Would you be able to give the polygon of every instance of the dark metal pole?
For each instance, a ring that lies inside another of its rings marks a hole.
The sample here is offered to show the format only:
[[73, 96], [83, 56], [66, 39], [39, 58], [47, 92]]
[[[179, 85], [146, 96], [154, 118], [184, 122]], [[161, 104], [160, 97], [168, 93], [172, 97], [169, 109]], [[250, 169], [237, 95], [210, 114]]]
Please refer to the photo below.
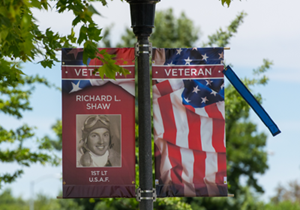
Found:
[[[139, 46], [138, 67], [138, 105], [139, 127], [139, 176], [140, 174], [139, 180], [141, 192], [141, 197], [148, 198], [153, 197], [153, 193], [150, 192], [153, 188], [152, 171], [152, 155], [151, 132], [151, 125], [150, 86], [150, 76], [149, 57], [150, 59], [149, 50], [149, 42], [147, 36], [139, 36], [138, 39]], [[153, 200], [141, 199], [140, 206], [140, 210], [153, 210]]]
[[150, 54], [151, 50], [149, 40], [148, 40], [154, 26], [155, 4], [161, 0], [127, 0], [130, 5], [132, 27], [133, 31], [137, 38], [136, 54], [138, 62], [137, 61], [138, 69], [138, 106], [139, 128], [139, 185], [140, 183], [139, 189], [140, 195], [137, 195], [137, 198], [140, 202], [140, 210], [153, 210], [153, 190], [152, 167], [152, 155], [151, 132], [151, 112], [150, 89]]

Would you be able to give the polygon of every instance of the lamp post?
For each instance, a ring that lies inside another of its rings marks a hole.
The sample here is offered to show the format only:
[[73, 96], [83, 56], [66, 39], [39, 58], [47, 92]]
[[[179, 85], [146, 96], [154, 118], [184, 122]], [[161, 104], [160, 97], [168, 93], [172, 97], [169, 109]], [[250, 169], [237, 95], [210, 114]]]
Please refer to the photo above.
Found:
[[150, 68], [149, 61], [152, 48], [148, 40], [154, 26], [155, 4], [161, 0], [126, 0], [130, 4], [131, 20], [133, 31], [137, 38], [137, 42], [135, 48], [137, 58], [138, 72], [138, 106], [139, 128], [139, 179], [140, 187], [139, 185], [140, 195], [140, 209], [145, 210], [153, 210], [153, 191], [152, 168], [152, 156], [151, 133], [151, 128], [150, 83]]
[[48, 174], [43, 176], [42, 176], [35, 180], [30, 182], [30, 191], [31, 195], [30, 206], [30, 210], [34, 210], [34, 185], [38, 182], [42, 181], [49, 178], [59, 178], [59, 179], [61, 178], [61, 174]]

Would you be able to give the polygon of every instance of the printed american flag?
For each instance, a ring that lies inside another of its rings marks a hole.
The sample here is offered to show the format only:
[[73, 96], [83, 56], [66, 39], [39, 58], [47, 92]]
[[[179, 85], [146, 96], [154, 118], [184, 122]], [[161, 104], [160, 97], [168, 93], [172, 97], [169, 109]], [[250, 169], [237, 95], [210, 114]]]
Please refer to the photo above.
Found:
[[222, 72], [224, 55], [223, 48], [182, 48], [180, 49], [154, 49], [153, 54], [153, 65], [152, 69], [153, 83], [153, 102], [155, 155], [156, 169], [155, 174], [156, 178], [155, 182], [158, 197], [227, 196], [226, 157], [225, 130], [224, 89], [224, 81]]
[[134, 48], [99, 48], [99, 51], [104, 50], [109, 54], [115, 55], [116, 64], [117, 64], [129, 70], [130, 74], [125, 77], [121, 75], [117, 74], [115, 80], [104, 77], [104, 79], [101, 78], [98, 73], [93, 74], [93, 70], [103, 65], [101, 61], [97, 59], [88, 59], [86, 66], [83, 62], [83, 48], [62, 48], [62, 59], [63, 61], [62, 66], [63, 70], [62, 91], [67, 93], [71, 93], [75, 92], [94, 86], [102, 86], [108, 83], [112, 83], [115, 85], [119, 86], [129, 93], [134, 96], [135, 94], [135, 85], [134, 64], [135, 60], [134, 53]]

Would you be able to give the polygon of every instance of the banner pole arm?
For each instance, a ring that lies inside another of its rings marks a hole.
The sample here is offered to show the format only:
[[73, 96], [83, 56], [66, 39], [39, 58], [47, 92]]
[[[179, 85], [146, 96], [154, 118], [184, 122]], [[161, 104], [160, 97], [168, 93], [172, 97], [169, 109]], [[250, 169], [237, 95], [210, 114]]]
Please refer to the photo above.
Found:
[[233, 86], [244, 99], [249, 105], [257, 115], [270, 131], [271, 132], [273, 136], [275, 136], [281, 132], [275, 123], [264, 109], [247, 88], [238, 77], [234, 72], [229, 65], [223, 70], [223, 73], [231, 83]]

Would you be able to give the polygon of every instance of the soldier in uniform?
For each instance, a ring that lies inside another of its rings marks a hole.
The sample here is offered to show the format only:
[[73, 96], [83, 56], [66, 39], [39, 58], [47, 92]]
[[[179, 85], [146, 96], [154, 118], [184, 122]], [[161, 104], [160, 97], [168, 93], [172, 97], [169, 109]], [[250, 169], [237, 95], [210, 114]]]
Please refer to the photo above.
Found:
[[82, 155], [77, 165], [87, 167], [103, 167], [116, 166], [120, 166], [120, 154], [113, 149], [113, 145], [111, 139], [110, 121], [108, 117], [104, 115], [90, 115], [85, 121], [82, 130], [82, 137], [78, 145], [78, 150]]

